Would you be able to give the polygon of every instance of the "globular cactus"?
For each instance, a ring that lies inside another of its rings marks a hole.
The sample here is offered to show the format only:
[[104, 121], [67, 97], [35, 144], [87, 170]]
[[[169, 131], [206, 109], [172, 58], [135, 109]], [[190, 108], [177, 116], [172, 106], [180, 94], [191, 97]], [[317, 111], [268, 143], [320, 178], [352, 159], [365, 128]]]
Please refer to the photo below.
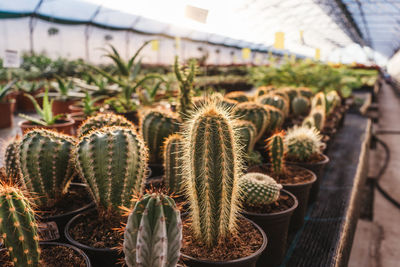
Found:
[[75, 149], [75, 153], [77, 169], [80, 175], [89, 187], [91, 193], [99, 209], [106, 209], [117, 210], [121, 206], [131, 207], [132, 193], [142, 193], [147, 172], [147, 166], [148, 154], [147, 149], [142, 138], [134, 129], [116, 126], [106, 127], [90, 132], [90, 134], [81, 137]]
[[286, 149], [286, 158], [292, 161], [307, 162], [312, 156], [321, 152], [321, 137], [318, 131], [314, 128], [302, 127], [295, 126], [288, 130], [285, 136], [284, 141]]
[[243, 201], [245, 205], [253, 207], [260, 207], [271, 204], [279, 199], [280, 193], [281, 188], [282, 190], [282, 185], [277, 183], [273, 178], [267, 175], [260, 173], [247, 173], [240, 178], [240, 186], [243, 192]]
[[268, 111], [270, 120], [267, 127], [267, 133], [271, 133], [281, 129], [282, 126], [284, 122], [285, 117], [282, 111], [279, 109], [275, 107], [266, 105], [265, 108]]
[[282, 96], [274, 94], [267, 94], [257, 99], [258, 103], [262, 104], [263, 105], [267, 105], [275, 107], [279, 109], [283, 112], [285, 116], [287, 116], [289, 112], [289, 102]]
[[331, 114], [335, 109], [337, 107], [341, 105], [341, 99], [339, 95], [336, 90], [333, 90], [326, 94], [327, 113], [327, 114]]
[[150, 110], [145, 113], [141, 119], [140, 129], [144, 140], [149, 150], [150, 157], [149, 161], [152, 163], [161, 163], [162, 159], [162, 146], [165, 139], [170, 135], [179, 131], [180, 119], [173, 113], [163, 111], [159, 110]]
[[234, 100], [241, 103], [242, 102], [246, 102], [250, 101], [249, 97], [244, 92], [240, 91], [234, 91], [227, 93], [225, 96], [225, 98]]
[[311, 128], [315, 127], [314, 117], [310, 116], [308, 116], [305, 118], [304, 119], [302, 123], [302, 126], [306, 127]]
[[182, 236], [182, 224], [179, 211], [177, 208], [173, 199], [162, 194], [156, 193], [147, 194], [137, 201], [133, 210], [129, 215], [124, 234], [123, 250], [125, 255], [125, 262], [128, 267], [137, 267], [141, 266], [150, 267], [175, 267], [179, 259]]
[[165, 140], [163, 148], [163, 161], [165, 174], [164, 179], [164, 183], [167, 190], [169, 194], [178, 194], [182, 193], [183, 185], [183, 176], [182, 172], [183, 160], [183, 137], [179, 134], [172, 134]]
[[21, 190], [5, 183], [0, 183], [0, 241], [2, 241], [7, 249], [7, 251], [14, 266], [27, 267], [40, 267], [40, 256], [38, 228], [35, 218], [35, 214], [31, 206], [29, 199], [25, 196]]
[[248, 155], [253, 151], [256, 139], [255, 140], [256, 136], [257, 130], [255, 126], [252, 122], [244, 120], [236, 120], [234, 124], [237, 129], [239, 138], [239, 142], [242, 146], [243, 147], [243, 151]]
[[179, 96], [179, 111], [181, 118], [186, 119], [189, 115], [192, 110], [193, 110], [193, 106], [191, 98], [192, 98], [192, 93], [194, 85], [194, 80], [196, 73], [196, 60], [191, 60], [189, 64], [188, 68], [182, 71], [178, 61], [178, 56], [176, 56], [174, 66], [174, 72], [179, 84], [180, 91]]
[[311, 99], [312, 95], [313, 97], [313, 92], [311, 91], [312, 90], [306, 87], [300, 87], [298, 88], [297, 89], [297, 90], [301, 96], [303, 96], [309, 99]]
[[242, 168], [241, 153], [238, 142], [238, 136], [229, 112], [219, 105], [211, 102], [195, 112], [192, 118], [187, 122], [184, 137], [184, 172], [186, 193], [189, 201], [189, 216], [192, 222], [191, 226], [195, 238], [210, 248], [214, 246], [220, 241], [236, 231], [237, 220], [239, 212], [239, 206], [240, 190], [238, 182]]
[[95, 116], [91, 117], [90, 117], [85, 121], [81, 125], [78, 130], [78, 136], [80, 137], [85, 135], [92, 131], [99, 129], [105, 126], [121, 126], [130, 128], [134, 128], [134, 125], [124, 117], [123, 116], [110, 113], [106, 113], [102, 114], [100, 113]]
[[272, 166], [272, 170], [274, 174], [280, 175], [284, 173], [284, 157], [285, 153], [284, 138], [284, 132], [280, 132], [273, 135], [269, 138], [267, 140], [267, 148], [269, 152], [270, 161]]
[[313, 109], [317, 106], [319, 106], [326, 110], [326, 101], [325, 94], [323, 92], [319, 92], [312, 98], [311, 103], [311, 109]]
[[300, 116], [305, 115], [308, 113], [310, 105], [310, 103], [309, 99], [303, 96], [296, 96], [291, 103], [291, 105], [292, 113], [296, 116]]
[[268, 126], [270, 122], [269, 112], [261, 104], [250, 102], [245, 102], [237, 105], [233, 110], [236, 117], [242, 120], [246, 120], [252, 122], [256, 126], [257, 132], [256, 137], [256, 141], [260, 139], [266, 131]]
[[4, 162], [5, 171], [6, 175], [14, 181], [19, 181], [20, 177], [19, 173], [18, 152], [20, 140], [20, 137], [17, 135], [16, 137], [12, 139], [5, 145]]
[[280, 91], [285, 93], [288, 97], [289, 98], [288, 100], [289, 102], [293, 101], [294, 98], [298, 96], [298, 92], [295, 88], [289, 87], [285, 87], [287, 88], [282, 88]]
[[309, 116], [313, 117], [314, 125], [315, 128], [320, 131], [324, 128], [325, 123], [325, 119], [326, 115], [325, 116], [325, 111], [322, 106], [317, 106], [312, 109], [310, 114]]
[[275, 87], [271, 85], [269, 86], [261, 86], [257, 88], [255, 96], [257, 98], [261, 96], [269, 93], [275, 90]]
[[42, 207], [52, 207], [66, 192], [72, 178], [74, 163], [73, 158], [71, 154], [75, 145], [76, 141], [73, 137], [48, 130], [43, 129], [34, 129], [24, 135], [20, 143], [18, 158], [22, 181], [28, 192], [36, 194], [35, 202]]

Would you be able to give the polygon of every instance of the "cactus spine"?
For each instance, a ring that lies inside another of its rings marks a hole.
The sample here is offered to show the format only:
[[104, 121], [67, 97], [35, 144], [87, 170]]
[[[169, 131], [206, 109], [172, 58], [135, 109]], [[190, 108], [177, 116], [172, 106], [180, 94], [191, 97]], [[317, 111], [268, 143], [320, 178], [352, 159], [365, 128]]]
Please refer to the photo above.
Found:
[[140, 127], [143, 138], [145, 142], [149, 149], [151, 163], [161, 163], [162, 159], [162, 155], [161, 151], [164, 140], [170, 135], [179, 131], [179, 125], [180, 121], [179, 118], [172, 113], [156, 110], [149, 110], [142, 118]]
[[40, 253], [39, 245], [38, 228], [37, 224], [35, 220], [35, 215], [28, 199], [24, 195], [20, 189], [11, 186], [1, 182], [0, 187], [0, 237], [8, 250], [9, 255], [14, 266], [29, 267], [39, 267]]
[[105, 126], [121, 126], [131, 128], [135, 127], [134, 126], [134, 125], [124, 117], [119, 115], [116, 115], [111, 113], [107, 113], [105, 114], [99, 114], [95, 116], [91, 117], [90, 117], [85, 121], [82, 124], [78, 130], [78, 136], [80, 137], [85, 135], [92, 131], [99, 129]]
[[295, 116], [299, 116], [307, 114], [309, 109], [310, 103], [310, 102], [307, 97], [301, 96], [296, 96], [293, 100], [291, 104], [292, 111]]
[[237, 133], [229, 113], [222, 107], [215, 103], [211, 103], [197, 111], [189, 121], [186, 126], [184, 149], [184, 174], [186, 185], [186, 191], [190, 206], [190, 210], [189, 214], [192, 221], [191, 225], [195, 238], [201, 241], [208, 247], [212, 247], [236, 230], [236, 223], [239, 210], [239, 203], [240, 189], [238, 184], [241, 170], [241, 157], [240, 150], [237, 143]]
[[171, 135], [165, 140], [163, 150], [164, 165], [165, 177], [164, 182], [169, 194], [175, 193], [179, 194], [182, 192], [183, 184], [182, 168], [183, 162], [183, 138], [179, 133]]
[[42, 207], [51, 207], [60, 199], [67, 190], [72, 177], [73, 167], [73, 160], [71, 153], [75, 144], [75, 139], [70, 136], [47, 130], [35, 129], [25, 134], [19, 145], [19, 163], [23, 182], [29, 193], [35, 193], [38, 197], [35, 201]]
[[5, 171], [7, 176], [15, 181], [19, 180], [19, 169], [18, 156], [18, 152], [20, 140], [19, 136], [17, 135], [14, 139], [10, 140], [6, 147], [5, 146], [4, 161]]
[[173, 199], [162, 194], [153, 193], [146, 195], [137, 202], [133, 210], [129, 215], [124, 234], [123, 248], [125, 255], [125, 261], [128, 267], [144, 266], [149, 267], [175, 267], [179, 259], [182, 236], [182, 225], [180, 217], [180, 213], [175, 204]]
[[179, 83], [180, 90], [179, 99], [180, 104], [179, 109], [182, 118], [186, 119], [189, 115], [193, 108], [193, 105], [191, 100], [194, 84], [194, 80], [196, 73], [196, 61], [191, 59], [188, 69], [182, 71], [178, 61], [178, 56], [175, 57], [174, 69], [175, 75]]
[[284, 139], [285, 146], [287, 149], [286, 154], [286, 158], [290, 158], [288, 159], [301, 162], [306, 162], [314, 155], [320, 153], [321, 145], [321, 137], [318, 132], [315, 128], [301, 127], [295, 126], [287, 131], [287, 133]]
[[141, 193], [143, 188], [146, 176], [148, 152], [143, 140], [141, 136], [137, 134], [134, 129], [116, 126], [104, 127], [80, 138], [75, 150], [75, 154], [78, 172], [88, 185], [91, 193], [99, 209], [112, 209], [117, 210], [121, 206], [131, 207], [131, 197], [133, 193]]
[[251, 122], [256, 126], [257, 132], [256, 137], [256, 141], [260, 139], [262, 137], [266, 130], [270, 122], [270, 119], [268, 111], [260, 104], [255, 103], [251, 102], [244, 102], [246, 103], [241, 103], [236, 106], [233, 111], [234, 111], [235, 116], [242, 120], [246, 120]]
[[273, 173], [279, 175], [281, 175], [284, 171], [284, 156], [285, 152], [284, 143], [284, 132], [280, 132], [273, 135], [269, 138], [267, 140], [267, 146], [272, 166]]
[[250, 100], [249, 98], [244, 92], [240, 91], [234, 91], [227, 93], [225, 96], [225, 98], [229, 99], [234, 100], [241, 103], [242, 102], [248, 102]]
[[260, 207], [270, 204], [274, 202], [279, 199], [280, 193], [281, 188], [282, 190], [282, 185], [277, 183], [274, 179], [267, 175], [260, 173], [248, 173], [240, 178], [240, 186], [243, 190], [244, 202], [247, 206]]

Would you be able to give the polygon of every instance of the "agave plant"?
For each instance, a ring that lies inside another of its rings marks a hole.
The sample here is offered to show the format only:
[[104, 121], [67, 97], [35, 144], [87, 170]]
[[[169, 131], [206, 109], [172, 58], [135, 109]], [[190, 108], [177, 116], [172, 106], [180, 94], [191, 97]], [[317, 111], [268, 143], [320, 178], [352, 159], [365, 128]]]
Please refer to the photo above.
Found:
[[43, 87], [44, 83], [41, 81], [37, 82], [33, 81], [32, 82], [24, 81], [20, 81], [15, 84], [18, 90], [23, 91], [21, 92], [32, 94], [36, 92], [36, 91], [42, 87]]

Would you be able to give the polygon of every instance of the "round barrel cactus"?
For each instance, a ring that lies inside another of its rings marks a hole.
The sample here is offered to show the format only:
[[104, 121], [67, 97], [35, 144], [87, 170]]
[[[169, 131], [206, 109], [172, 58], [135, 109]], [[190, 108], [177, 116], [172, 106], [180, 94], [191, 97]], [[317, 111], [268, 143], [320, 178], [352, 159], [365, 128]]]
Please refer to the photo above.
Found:
[[321, 145], [321, 137], [319, 133], [315, 128], [311, 128], [303, 126], [299, 127], [295, 126], [289, 129], [286, 134], [284, 139], [285, 147], [287, 148], [286, 153], [286, 157], [292, 160], [302, 162], [306, 162], [314, 155], [320, 153]]
[[240, 178], [240, 186], [243, 192], [243, 201], [247, 206], [260, 207], [271, 204], [272, 203], [279, 199], [280, 193], [281, 188], [282, 190], [282, 185], [277, 183], [273, 178], [267, 175], [260, 173], [247, 173]]
[[313, 119], [315, 128], [320, 131], [324, 128], [325, 122], [325, 110], [320, 106], [315, 106], [311, 111], [310, 115]]
[[250, 102], [245, 102], [237, 105], [233, 110], [236, 117], [242, 120], [246, 120], [252, 122], [256, 126], [257, 132], [256, 137], [256, 141], [260, 139], [266, 131], [268, 126], [270, 122], [270, 118], [269, 113], [266, 108], [264, 108], [261, 104]]
[[243, 147], [243, 151], [248, 155], [252, 152], [255, 144], [255, 139], [257, 131], [256, 127], [255, 126], [252, 122], [243, 120], [237, 120], [234, 124], [237, 129], [239, 137], [239, 142]]
[[234, 91], [227, 93], [225, 96], [225, 98], [234, 100], [241, 103], [242, 102], [246, 102], [250, 101], [250, 100], [246, 93], [245, 93], [241, 91]]
[[266, 133], [271, 133], [281, 129], [284, 122], [285, 117], [283, 113], [280, 109], [277, 108], [272, 106], [266, 105], [265, 108], [269, 114], [270, 121], [268, 122]]
[[165, 173], [164, 180], [165, 186], [169, 194], [181, 194], [183, 187], [183, 176], [182, 172], [183, 160], [183, 137], [179, 134], [172, 134], [165, 140], [163, 150], [163, 155], [164, 169]]
[[285, 116], [287, 116], [289, 112], [289, 103], [283, 96], [275, 94], [267, 94], [269, 95], [265, 95], [257, 99], [257, 100], [260, 104], [265, 105], [273, 106], [279, 109], [283, 112]]
[[311, 91], [312, 90], [306, 87], [300, 87], [298, 88], [297, 89], [297, 90], [301, 96], [303, 96], [309, 99], [311, 99], [312, 95], [313, 97], [313, 92]]
[[100, 113], [95, 116], [91, 117], [90, 117], [82, 123], [78, 130], [78, 136], [80, 137], [85, 135], [92, 131], [99, 129], [106, 126], [121, 126], [130, 128], [134, 128], [134, 125], [124, 117], [123, 116], [110, 113], [103, 113], [105, 114]]
[[295, 116], [300, 116], [305, 115], [308, 113], [310, 105], [310, 101], [306, 97], [302, 96], [296, 96], [291, 103], [291, 105], [292, 111]]
[[21, 138], [18, 135], [17, 136], [6, 143], [5, 148], [4, 159], [4, 163], [5, 171], [7, 176], [15, 181], [17, 181], [20, 179], [19, 170], [18, 155], [18, 151]]

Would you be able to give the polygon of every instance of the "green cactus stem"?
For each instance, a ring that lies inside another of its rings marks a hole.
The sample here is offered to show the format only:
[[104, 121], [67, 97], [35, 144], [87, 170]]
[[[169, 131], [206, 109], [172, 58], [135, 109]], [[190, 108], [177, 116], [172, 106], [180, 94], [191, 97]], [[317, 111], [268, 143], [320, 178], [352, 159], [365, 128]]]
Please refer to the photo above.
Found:
[[183, 137], [179, 134], [172, 134], [165, 140], [163, 148], [163, 158], [165, 175], [164, 180], [165, 186], [169, 194], [178, 194], [182, 193], [183, 185], [182, 167], [183, 165]]
[[257, 99], [258, 103], [262, 104], [263, 105], [267, 105], [275, 107], [279, 109], [283, 112], [285, 116], [287, 116], [289, 112], [289, 104], [288, 102], [283, 96], [275, 94], [267, 94], [269, 95], [265, 95]]
[[179, 211], [177, 208], [173, 199], [162, 194], [156, 193], [147, 194], [137, 201], [133, 210], [129, 215], [124, 234], [123, 250], [125, 255], [125, 261], [128, 267], [144, 266], [149, 267], [175, 267], [179, 259], [182, 237], [182, 224]]
[[325, 123], [325, 119], [326, 115], [325, 116], [325, 111], [322, 106], [317, 106], [313, 108], [309, 116], [313, 117], [314, 125], [315, 128], [320, 131], [324, 128]]
[[296, 96], [291, 103], [291, 105], [292, 111], [295, 116], [300, 116], [305, 115], [308, 113], [310, 105], [310, 103], [309, 99], [303, 96]]
[[174, 72], [179, 84], [180, 91], [179, 96], [179, 112], [183, 120], [189, 117], [189, 115], [193, 109], [192, 99], [192, 93], [194, 85], [194, 79], [196, 75], [196, 60], [190, 60], [188, 68], [182, 70], [182, 68], [179, 64], [178, 56], [176, 56], [174, 66]]
[[5, 171], [6, 175], [14, 181], [19, 181], [20, 177], [19, 172], [18, 151], [21, 138], [17, 135], [16, 137], [12, 139], [5, 145], [4, 162]]
[[256, 96], [256, 98], [260, 97], [260, 96], [268, 94], [273, 91], [277, 89], [273, 86], [271, 85], [269, 86], [261, 86], [257, 88], [255, 96]]
[[257, 130], [255, 126], [252, 122], [244, 120], [236, 120], [234, 124], [237, 129], [239, 136], [239, 142], [242, 146], [243, 147], [243, 151], [248, 155], [253, 151], [255, 143]]
[[250, 100], [246, 93], [245, 93], [241, 91], [234, 91], [227, 93], [225, 96], [225, 98], [234, 100], [241, 103], [250, 101]]
[[285, 117], [283, 113], [280, 109], [277, 108], [272, 106], [267, 105], [263, 108], [265, 108], [269, 114], [269, 118], [270, 120], [267, 126], [267, 127], [266, 133], [272, 133], [277, 131], [281, 129], [284, 122]]
[[246, 206], [255, 207], [260, 207], [271, 204], [279, 199], [280, 193], [281, 188], [282, 190], [282, 185], [277, 183], [273, 178], [267, 175], [260, 173], [247, 173], [240, 178], [240, 186], [243, 192], [243, 201]]
[[327, 114], [331, 114], [337, 107], [341, 105], [341, 99], [339, 95], [336, 90], [333, 90], [326, 94], [326, 98], [327, 110], [326, 109]]
[[312, 98], [311, 105], [311, 109], [313, 109], [317, 106], [321, 106], [325, 111], [326, 109], [326, 101], [325, 94], [323, 92], [319, 92]]
[[303, 96], [309, 99], [311, 99], [312, 95], [313, 97], [313, 92], [311, 91], [312, 90], [306, 87], [300, 87], [298, 88], [297, 89], [297, 90], [301, 96]]
[[94, 116], [90, 117], [85, 121], [82, 124], [78, 130], [78, 136], [81, 137], [87, 134], [91, 131], [93, 131], [101, 128], [105, 126], [121, 126], [130, 128], [134, 128], [134, 124], [133, 124], [124, 117], [123, 116], [110, 113], [106, 113], [102, 114], [101, 113]]
[[284, 173], [284, 156], [285, 152], [284, 143], [284, 132], [282, 131], [273, 135], [269, 138], [267, 140], [267, 148], [269, 152], [269, 155], [272, 167], [272, 170], [274, 174], [281, 175]]
[[252, 122], [256, 126], [257, 132], [256, 137], [256, 141], [260, 139], [264, 134], [270, 122], [270, 118], [269, 113], [266, 108], [264, 108], [261, 104], [250, 102], [245, 102], [237, 105], [233, 110], [236, 117], [242, 120], [246, 120]]
[[287, 148], [286, 153], [286, 158], [292, 161], [302, 162], [306, 162], [314, 155], [321, 153], [321, 137], [318, 131], [314, 128], [302, 127], [295, 126], [288, 130], [286, 134], [284, 139], [285, 147]]

